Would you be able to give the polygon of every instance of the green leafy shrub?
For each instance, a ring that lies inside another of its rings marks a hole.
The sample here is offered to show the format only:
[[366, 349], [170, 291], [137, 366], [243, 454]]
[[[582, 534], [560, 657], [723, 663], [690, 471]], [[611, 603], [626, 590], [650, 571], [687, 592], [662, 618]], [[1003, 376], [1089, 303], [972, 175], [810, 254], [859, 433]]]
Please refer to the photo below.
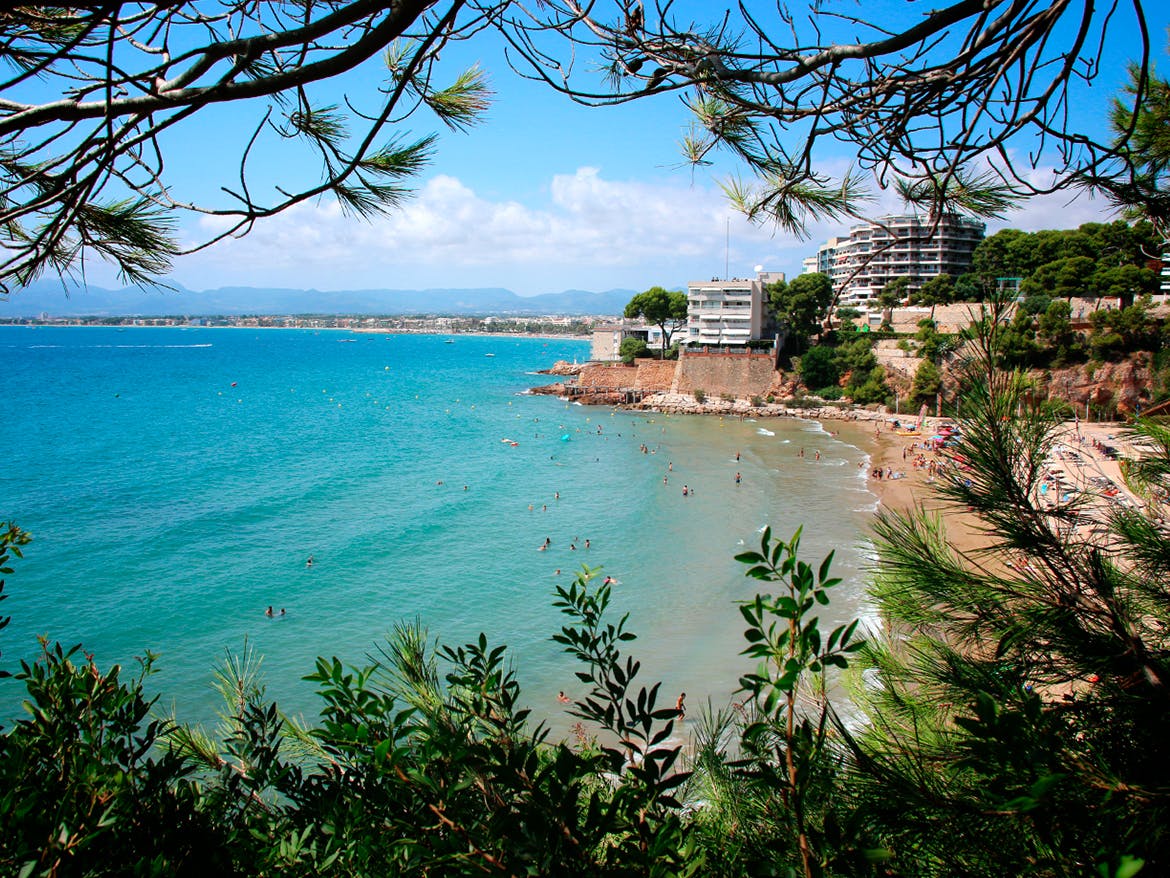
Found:
[[649, 356], [649, 350], [648, 346], [644, 340], [632, 336], [622, 339], [619, 350], [619, 352], [622, 362], [628, 365], [633, 363], [635, 359]]

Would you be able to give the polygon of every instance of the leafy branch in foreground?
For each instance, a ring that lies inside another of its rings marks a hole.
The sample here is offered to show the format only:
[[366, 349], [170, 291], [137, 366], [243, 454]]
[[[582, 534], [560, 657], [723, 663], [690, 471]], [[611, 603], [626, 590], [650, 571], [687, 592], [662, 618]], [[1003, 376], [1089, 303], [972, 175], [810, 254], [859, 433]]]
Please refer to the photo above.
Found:
[[588, 693], [576, 701], [570, 714], [597, 726], [604, 736], [600, 744], [609, 772], [623, 780], [615, 789], [607, 819], [627, 828], [623, 834], [613, 833], [612, 845], [625, 857], [649, 856], [646, 867], [691, 875], [702, 866], [701, 858], [694, 857], [691, 843], [678, 815], [679, 803], [672, 792], [687, 779], [687, 773], [672, 770], [680, 754], [679, 744], [670, 741], [678, 711], [657, 705], [659, 682], [630, 696], [641, 664], [630, 656], [623, 660], [621, 645], [637, 639], [626, 627], [628, 613], [615, 624], [607, 621], [613, 586], [607, 581], [592, 589], [597, 573], [587, 568], [567, 587], [557, 586], [554, 605], [573, 621], [552, 638], [586, 667], [575, 674], [590, 687]]
[[829, 701], [829, 687], [865, 644], [856, 638], [857, 620], [823, 631], [819, 614], [830, 604], [831, 592], [842, 580], [831, 575], [832, 551], [816, 569], [799, 558], [800, 530], [789, 541], [775, 540], [767, 527], [757, 550], [737, 555], [749, 578], [778, 586], [777, 594], [760, 594], [739, 604], [748, 645], [742, 653], [756, 661], [756, 670], [741, 677], [741, 692], [748, 697], [725, 711], [707, 711], [699, 726], [693, 757], [695, 772], [686, 785], [686, 797], [697, 842], [708, 852], [709, 875], [730, 877], [762, 875], [876, 875], [891, 852], [867, 840], [875, 836], [852, 790], [853, 736]]
[[[482, 17], [464, 1], [383, 4], [360, 1], [262, 6], [239, 0], [212, 5], [191, 2], [85, 6], [14, 6], [0, 16], [0, 60], [9, 61], [0, 83], [0, 294], [48, 272], [84, 276], [88, 259], [99, 258], [115, 266], [126, 283], [157, 283], [178, 255], [248, 231], [258, 221], [321, 195], [334, 196], [345, 211], [365, 219], [398, 207], [409, 193], [402, 182], [423, 167], [431, 152], [432, 136], [406, 143], [389, 133], [425, 105], [450, 129], [464, 130], [481, 118], [491, 95], [485, 75], [475, 66], [442, 87], [437, 63], [442, 49], [482, 31]], [[213, 194], [198, 192], [178, 180], [174, 138], [228, 106], [254, 107], [253, 123], [214, 122], [229, 158], [226, 167], [203, 155], [201, 172], [220, 178]], [[215, 218], [210, 236], [184, 247], [177, 238], [178, 216], [191, 213]], [[328, 83], [361, 68], [381, 79], [381, 85], [339, 99]], [[272, 154], [279, 156], [280, 178], [274, 182], [263, 179]], [[298, 162], [300, 149], [308, 153], [309, 164]]]

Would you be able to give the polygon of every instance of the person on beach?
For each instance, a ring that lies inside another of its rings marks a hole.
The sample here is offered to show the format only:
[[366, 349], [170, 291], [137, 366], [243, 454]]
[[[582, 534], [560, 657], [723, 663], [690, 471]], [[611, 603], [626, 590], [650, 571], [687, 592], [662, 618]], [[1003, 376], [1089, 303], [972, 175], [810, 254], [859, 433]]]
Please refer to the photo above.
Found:
[[741, 483], [741, 473], [737, 472], [735, 475], [735, 484], [738, 485]]
[[685, 718], [685, 703], [686, 693], [682, 692], [678, 697], [676, 701], [675, 710], [679, 719]]

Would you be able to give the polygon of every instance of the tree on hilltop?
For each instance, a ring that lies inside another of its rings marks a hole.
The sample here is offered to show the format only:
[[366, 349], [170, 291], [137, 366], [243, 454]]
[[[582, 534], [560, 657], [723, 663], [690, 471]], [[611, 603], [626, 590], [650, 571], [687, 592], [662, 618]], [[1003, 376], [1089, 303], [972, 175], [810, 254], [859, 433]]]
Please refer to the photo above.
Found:
[[685, 324], [687, 317], [687, 297], [685, 293], [677, 291], [669, 291], [659, 286], [655, 286], [643, 292], [635, 295], [625, 307], [624, 316], [631, 319], [642, 319], [659, 327], [661, 334], [661, 347], [663, 354], [670, 345], [671, 336], [679, 328]]
[[935, 310], [937, 306], [950, 304], [955, 301], [956, 295], [954, 280], [951, 275], [943, 273], [929, 278], [923, 282], [919, 290], [911, 294], [910, 304], [930, 307], [930, 321], [934, 321]]
[[831, 279], [823, 273], [800, 274], [790, 281], [779, 280], [768, 285], [766, 289], [769, 308], [778, 320], [789, 329], [799, 351], [807, 346], [809, 336], [815, 334], [819, 336], [834, 299], [834, 292]]

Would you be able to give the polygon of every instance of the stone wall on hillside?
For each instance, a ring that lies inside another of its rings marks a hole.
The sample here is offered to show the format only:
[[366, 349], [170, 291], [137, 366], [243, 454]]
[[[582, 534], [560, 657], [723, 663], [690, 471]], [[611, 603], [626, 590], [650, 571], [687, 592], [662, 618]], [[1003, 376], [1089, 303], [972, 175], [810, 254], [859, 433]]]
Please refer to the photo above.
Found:
[[726, 395], [741, 399], [777, 393], [780, 375], [774, 369], [771, 357], [766, 355], [684, 355], [680, 361], [662, 361], [651, 359], [640, 359], [633, 365], [587, 365], [580, 370], [575, 383], [580, 392], [590, 395], [612, 391], [640, 391], [646, 393], [676, 393], [690, 395], [698, 388], [714, 398]]
[[628, 389], [636, 386], [638, 370], [636, 366], [612, 365], [586, 365], [579, 373], [576, 383], [579, 387], [594, 390]]
[[652, 359], [641, 359], [635, 361], [637, 371], [635, 387], [640, 390], [651, 392], [669, 392], [673, 385], [677, 371], [678, 361], [669, 360], [663, 361]]
[[749, 399], [754, 396], [766, 396], [770, 391], [777, 376], [771, 357], [766, 355], [740, 356], [723, 355], [703, 356], [685, 356], [681, 359], [674, 392], [682, 394], [693, 394], [694, 390], [701, 389], [708, 395], [719, 396], [726, 394], [736, 398]]
[[918, 357], [909, 352], [898, 349], [896, 340], [888, 339], [881, 339], [874, 345], [874, 353], [879, 364], [884, 367], [889, 375], [899, 377], [904, 381], [912, 381], [922, 360]]

